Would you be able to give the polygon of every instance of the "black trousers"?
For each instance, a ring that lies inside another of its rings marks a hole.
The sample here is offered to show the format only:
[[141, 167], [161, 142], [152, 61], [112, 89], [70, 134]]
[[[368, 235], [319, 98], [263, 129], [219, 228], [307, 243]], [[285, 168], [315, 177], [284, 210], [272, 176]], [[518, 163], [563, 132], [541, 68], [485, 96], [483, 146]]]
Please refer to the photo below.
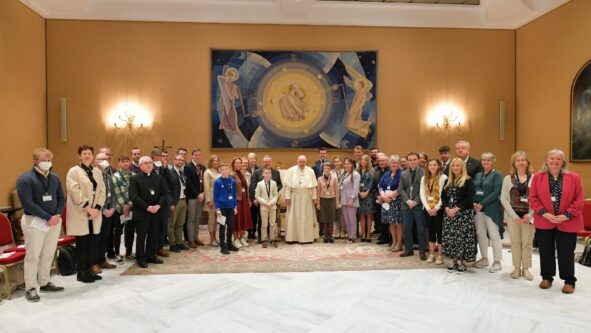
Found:
[[158, 250], [162, 250], [165, 244], [166, 244], [168, 227], [168, 221], [170, 213], [170, 206], [166, 206], [161, 208], [162, 211], [159, 212], [160, 217], [160, 221], [158, 224], [159, 229], [158, 232], [159, 233], [158, 238]]
[[576, 247], [577, 233], [566, 233], [555, 228], [553, 229], [536, 229], [536, 236], [539, 250], [540, 260], [541, 275], [543, 279], [552, 281], [556, 273], [556, 254], [558, 260], [559, 274], [560, 278], [568, 284], [574, 285], [577, 280], [575, 276], [575, 259], [574, 252]]
[[134, 239], [136, 231], [136, 221], [134, 220], [130, 220], [125, 223], [124, 232], [124, 243], [126, 250], [126, 255], [131, 255], [133, 251], [132, 251]]
[[113, 234], [113, 227], [112, 229], [113, 219], [114, 215], [108, 218], [103, 215], [102, 217], [102, 221], [100, 233], [98, 236], [99, 239], [99, 243], [96, 260], [96, 263], [99, 264], [103, 263], [106, 259], [106, 254], [109, 247], [113, 248], [112, 244]]
[[93, 232], [93, 228], [92, 221], [88, 221], [89, 227], [89, 234], [82, 236], [76, 236], [76, 263], [78, 272], [88, 271], [92, 265], [97, 264], [96, 260], [98, 252], [99, 242], [99, 235], [95, 235]]
[[233, 225], [235, 218], [234, 209], [221, 209], [222, 215], [226, 217], [225, 225], [219, 225], [219, 233], [220, 247], [224, 248], [225, 247], [227, 248], [232, 241]]
[[107, 255], [120, 255], [121, 237], [122, 237], [124, 225], [121, 222], [120, 217], [121, 219], [121, 214], [115, 212], [113, 216], [113, 221], [112, 226], [113, 232], [112, 247], [107, 249]]
[[148, 217], [144, 217], [135, 220], [137, 233], [136, 244], [136, 258], [137, 262], [143, 262], [149, 259], [156, 258], [156, 254], [158, 245], [160, 214], [154, 214]]
[[250, 208], [252, 223], [253, 221], [253, 228], [248, 230], [249, 236], [249, 238], [254, 239], [255, 239], [255, 233], [256, 231], [259, 238], [260, 240], [261, 236], [261, 226], [260, 210], [259, 206], [252, 205]]
[[386, 242], [391, 242], [391, 237], [390, 233], [389, 226], [381, 222], [381, 205], [376, 204], [374, 218], [374, 226], [376, 230], [379, 234], [378, 239], [378, 241]]
[[428, 241], [432, 243], [437, 242], [440, 246], [442, 243], [442, 235], [443, 213], [442, 209], [438, 211], [436, 216], [430, 216], [426, 211], [424, 211], [426, 222], [426, 226], [428, 230]]

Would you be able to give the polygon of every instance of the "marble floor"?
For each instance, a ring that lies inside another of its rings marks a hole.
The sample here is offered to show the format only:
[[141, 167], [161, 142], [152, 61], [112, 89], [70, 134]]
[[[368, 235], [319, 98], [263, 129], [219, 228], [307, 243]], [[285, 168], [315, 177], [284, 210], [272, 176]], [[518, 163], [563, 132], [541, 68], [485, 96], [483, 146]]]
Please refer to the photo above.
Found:
[[[561, 294], [562, 281], [557, 281], [551, 290], [542, 290], [537, 287], [538, 277], [532, 282], [511, 279], [510, 253], [504, 249], [505, 262], [502, 273], [492, 274], [485, 270], [475, 269], [461, 276], [441, 269], [343, 272], [285, 273], [247, 273], [239, 274], [120, 276], [129, 263], [103, 274], [104, 280], [89, 285], [76, 282], [75, 276], [55, 276], [52, 281], [67, 288], [63, 294], [42, 294], [40, 303], [29, 303], [24, 298], [24, 291], [18, 290], [13, 299], [0, 301], [0, 332], [143, 332], [448, 332], [590, 332], [591, 269], [577, 264], [578, 289], [571, 295]], [[532, 272], [539, 272], [536, 254]]]

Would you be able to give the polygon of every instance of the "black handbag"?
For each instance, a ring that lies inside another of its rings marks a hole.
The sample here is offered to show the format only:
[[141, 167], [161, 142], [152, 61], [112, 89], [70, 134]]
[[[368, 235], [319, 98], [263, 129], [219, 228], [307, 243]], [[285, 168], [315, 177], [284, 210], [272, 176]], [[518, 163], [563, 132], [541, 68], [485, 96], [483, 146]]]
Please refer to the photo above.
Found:
[[584, 241], [585, 247], [583, 253], [579, 261], [580, 264], [586, 266], [591, 267], [591, 237], [586, 237], [585, 242]]
[[60, 275], [65, 276], [72, 275], [77, 272], [76, 266], [74, 246], [65, 246], [60, 248], [58, 252], [57, 263]]

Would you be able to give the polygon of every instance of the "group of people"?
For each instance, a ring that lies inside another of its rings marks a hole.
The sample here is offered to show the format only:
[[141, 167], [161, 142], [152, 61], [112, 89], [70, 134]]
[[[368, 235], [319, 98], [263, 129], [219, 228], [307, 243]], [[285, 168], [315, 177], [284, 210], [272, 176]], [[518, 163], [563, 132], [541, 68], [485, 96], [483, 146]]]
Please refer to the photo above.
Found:
[[[178, 149], [170, 166], [167, 152], [157, 149], [144, 156], [139, 148], [132, 149], [131, 156], [119, 155], [117, 172], [111, 165], [111, 150], [106, 147], [100, 148], [95, 156], [94, 148], [85, 144], [78, 148], [79, 163], [69, 170], [66, 179], [67, 195], [64, 195], [59, 177], [51, 171], [53, 154], [45, 148], [34, 150], [32, 170], [26, 172], [17, 180], [17, 190], [25, 212], [21, 222], [27, 251], [25, 262], [26, 299], [39, 301], [38, 291], [53, 292], [64, 290], [49, 281], [49, 272], [63, 220], [67, 234], [76, 237], [77, 280], [86, 283], [100, 280], [102, 269], [116, 268], [107, 259], [123, 262], [124, 258], [119, 252], [123, 235], [126, 259], [136, 261], [140, 268], [162, 263], [173, 252], [187, 251], [198, 246], [219, 246], [223, 256], [251, 245], [254, 240], [264, 248], [277, 246], [281, 236], [280, 202], [285, 204], [285, 243], [310, 243], [320, 239], [327, 244], [343, 238], [347, 243], [372, 242], [372, 233], [378, 233], [377, 244], [388, 244], [391, 251], [401, 252], [400, 257], [412, 257], [417, 243], [420, 260], [440, 265], [449, 257], [448, 271], [462, 273], [472, 266], [480, 268], [487, 267], [491, 273], [501, 271], [502, 245], [505, 223], [509, 230], [514, 269], [510, 277], [532, 280], [531, 266], [534, 234], [539, 248], [542, 280], [539, 286], [544, 289], [550, 288], [556, 271], [556, 251], [561, 279], [565, 281], [563, 293], [573, 293], [575, 288], [574, 255], [578, 230], [582, 228], [583, 189], [578, 174], [566, 170], [565, 154], [558, 149], [547, 152], [541, 171], [535, 173], [527, 153], [520, 151], [513, 154], [508, 175], [504, 177], [495, 167], [495, 155], [486, 151], [478, 161], [470, 155], [470, 143], [459, 140], [455, 146], [456, 157], [452, 158], [450, 146], [439, 147], [439, 158], [429, 158], [422, 152], [388, 156], [374, 148], [366, 155], [361, 147], [355, 147], [352, 157], [328, 159], [326, 148], [319, 149], [319, 159], [310, 167], [305, 156], [299, 156], [296, 164], [283, 174], [272, 167], [271, 155], [264, 155], [262, 166], [258, 167], [256, 154], [234, 158], [229, 164], [212, 155], [203, 166], [201, 150]], [[199, 228], [202, 212], [207, 212], [208, 237], [200, 239]], [[489, 243], [493, 250], [492, 265], [488, 256]], [[135, 239], [135, 256], [131, 251]]]

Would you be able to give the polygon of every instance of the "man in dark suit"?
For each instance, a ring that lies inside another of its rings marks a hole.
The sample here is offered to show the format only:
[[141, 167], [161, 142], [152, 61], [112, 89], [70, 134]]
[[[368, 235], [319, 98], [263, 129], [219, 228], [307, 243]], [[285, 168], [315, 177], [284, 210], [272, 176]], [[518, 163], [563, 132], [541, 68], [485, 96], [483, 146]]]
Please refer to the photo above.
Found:
[[149, 263], [161, 264], [164, 262], [156, 257], [158, 242], [159, 223], [161, 220], [162, 209], [166, 209], [167, 205], [167, 187], [164, 178], [157, 174], [153, 170], [153, 162], [151, 158], [147, 156], [142, 156], [139, 161], [140, 173], [133, 176], [130, 181], [129, 190], [129, 195], [133, 205], [132, 211], [134, 220], [136, 221], [137, 236], [136, 243], [136, 257], [139, 268], [147, 268]]
[[[251, 176], [249, 188], [249, 196], [253, 206], [257, 207], [256, 213], [260, 218], [259, 208], [259, 204], [255, 197], [255, 193], [257, 184], [264, 179], [263, 174], [263, 170], [266, 168], [270, 168], [272, 173], [272, 178], [277, 184], [277, 191], [279, 192], [282, 188], [282, 184], [280, 175], [279, 171], [271, 167], [272, 165], [272, 159], [270, 155], [265, 155], [263, 158], [263, 168], [257, 169]], [[260, 222], [257, 226], [257, 241], [259, 244], [263, 242], [262, 241], [261, 225]], [[277, 217], [277, 221], [280, 221], [280, 215], [278, 212]], [[264, 232], [268, 235], [269, 228]], [[280, 224], [278, 224], [278, 230], [280, 230]]]
[[451, 159], [451, 151], [449, 146], [447, 145], [443, 145], [438, 149], [439, 155], [439, 159], [441, 160], [443, 167], [443, 174], [448, 175], [449, 170], [449, 166]]
[[478, 172], [483, 171], [483, 168], [480, 160], [475, 159], [470, 156], [471, 147], [469, 141], [461, 140], [456, 143], [456, 153], [457, 157], [462, 159], [466, 164], [467, 174], [473, 179]]
[[326, 148], [322, 147], [323, 148], [320, 148], [318, 152], [319, 154], [319, 160], [315, 161], [313, 169], [315, 174], [316, 178], [319, 178], [323, 173], [323, 166], [324, 164], [327, 160], [327, 152]]
[[374, 167], [375, 169], [378, 165], [378, 156], [379, 152], [378, 148], [374, 147], [372, 147], [370, 151], [370, 156], [373, 169]]
[[151, 156], [153, 160], [154, 168], [154, 172], [159, 175], [162, 176], [165, 181], [166, 187], [166, 194], [167, 200], [166, 205], [159, 214], [161, 219], [159, 224], [158, 247], [157, 256], [169, 257], [169, 253], [163, 249], [166, 242], [168, 226], [168, 221], [170, 213], [170, 208], [173, 204], [173, 200], [171, 190], [173, 183], [172, 175], [168, 166], [168, 162], [166, 158], [164, 158], [163, 153], [160, 149], [156, 149], [151, 152]]
[[[248, 230], [247, 238], [252, 240], [257, 239], [255, 235], [258, 228], [260, 229], [261, 219], [259, 210], [259, 206], [255, 205], [251, 205], [250, 209], [251, 217], [253, 224], [253, 228]], [[247, 156], [247, 158], [249, 165], [248, 170], [251, 176], [260, 168], [257, 166], [257, 156], [254, 152], [250, 152]], [[250, 187], [249, 189], [249, 197], [250, 195]], [[256, 189], [256, 183], [255, 186]]]
[[398, 192], [401, 198], [402, 204], [402, 210], [404, 229], [404, 239], [405, 251], [400, 257], [405, 257], [414, 255], [413, 248], [413, 227], [416, 222], [419, 242], [419, 252], [421, 260], [427, 260], [426, 255], [427, 245], [425, 229], [426, 220], [422, 209], [423, 207], [420, 198], [420, 181], [424, 174], [424, 170], [418, 167], [419, 158], [417, 153], [413, 152], [407, 155], [408, 169], [402, 172]]
[[190, 247], [195, 249], [198, 245], [202, 246], [205, 245], [198, 238], [200, 220], [203, 209], [204, 199], [203, 175], [205, 171], [205, 166], [201, 164], [202, 153], [199, 148], [192, 150], [191, 161], [185, 165], [184, 170], [187, 182], [186, 186], [187, 204], [187, 219], [186, 223], [187, 229], [187, 240]]

